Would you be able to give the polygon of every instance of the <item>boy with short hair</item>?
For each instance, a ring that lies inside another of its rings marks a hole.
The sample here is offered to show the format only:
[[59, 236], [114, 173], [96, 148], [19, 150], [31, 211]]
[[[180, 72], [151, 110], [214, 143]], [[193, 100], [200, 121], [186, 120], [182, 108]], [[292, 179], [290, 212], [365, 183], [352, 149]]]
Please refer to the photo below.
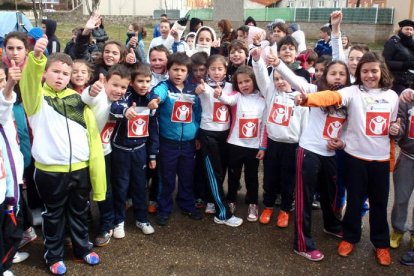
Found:
[[147, 212], [147, 198], [146, 171], [147, 165], [153, 170], [156, 166], [156, 158], [158, 154], [159, 141], [158, 134], [158, 124], [156, 116], [152, 114], [147, 106], [149, 102], [148, 96], [151, 79], [151, 72], [148, 65], [140, 64], [132, 71], [130, 87], [124, 97], [112, 104], [111, 109], [111, 113], [117, 120], [114, 132], [112, 144], [113, 148], [113, 165], [115, 222], [114, 235], [115, 238], [121, 238], [125, 237], [124, 225], [125, 219], [125, 207], [128, 191], [131, 191], [130, 195], [132, 199], [136, 226], [146, 235], [154, 233], [154, 229], [149, 222]]
[[98, 234], [93, 244], [98, 247], [108, 245], [113, 234], [114, 222], [114, 211], [112, 187], [111, 183], [112, 173], [112, 155], [111, 138], [116, 122], [110, 115], [110, 109], [112, 102], [119, 100], [125, 94], [131, 79], [130, 71], [125, 65], [119, 64], [115, 64], [108, 72], [107, 76], [100, 74], [99, 80], [89, 87], [84, 90], [81, 97], [83, 102], [90, 106], [96, 118], [100, 134], [103, 149], [105, 155], [106, 175], [107, 187], [105, 200], [98, 202], [98, 206], [100, 215], [100, 224]]
[[56, 275], [66, 273], [66, 267], [63, 262], [64, 248], [63, 244], [65, 225], [69, 227], [75, 257], [80, 258], [90, 265], [97, 265], [100, 261], [99, 256], [90, 249], [87, 220], [89, 207], [89, 196], [92, 183], [94, 200], [101, 201], [105, 199], [106, 187], [104, 155], [95, 118], [91, 110], [82, 102], [79, 94], [74, 90], [66, 88], [70, 80], [72, 60], [68, 55], [58, 52], [47, 59], [43, 54], [49, 41], [45, 38], [41, 38], [36, 43], [33, 52], [29, 53], [26, 65], [23, 70], [20, 85], [23, 104], [33, 131], [32, 153], [35, 160], [35, 181], [38, 192], [45, 206], [43, 214], [43, 231], [45, 250], [44, 258], [51, 272]]
[[179, 184], [177, 199], [177, 203], [184, 214], [188, 215], [192, 219], [198, 220], [202, 219], [202, 215], [196, 210], [193, 189], [193, 184], [195, 160], [195, 140], [200, 123], [201, 115], [201, 109], [199, 100], [195, 93], [195, 86], [185, 82], [191, 64], [190, 59], [185, 53], [176, 53], [169, 57], [167, 65], [169, 80], [162, 82], [151, 90], [150, 101], [149, 108], [159, 108], [160, 132], [160, 165], [162, 184], [162, 188], [159, 195], [157, 223], [162, 226], [166, 225], [172, 211], [173, 203], [172, 195], [175, 189], [176, 183], [175, 179], [178, 174]]
[[[150, 43], [149, 50], [149, 51], [154, 47], [159, 45], [163, 45], [169, 50], [167, 51], [172, 51], [172, 46], [174, 42], [174, 37], [170, 35], [170, 22], [166, 19], [162, 19], [160, 22], [160, 30], [161, 36], [152, 39]], [[148, 61], [149, 63], [149, 59], [148, 57]]]
[[324, 26], [320, 28], [320, 35], [319, 33], [320, 38], [316, 44], [314, 50], [318, 55], [319, 57], [323, 55], [327, 55], [332, 56], [332, 46], [330, 37], [331, 33], [331, 29], [327, 26]]

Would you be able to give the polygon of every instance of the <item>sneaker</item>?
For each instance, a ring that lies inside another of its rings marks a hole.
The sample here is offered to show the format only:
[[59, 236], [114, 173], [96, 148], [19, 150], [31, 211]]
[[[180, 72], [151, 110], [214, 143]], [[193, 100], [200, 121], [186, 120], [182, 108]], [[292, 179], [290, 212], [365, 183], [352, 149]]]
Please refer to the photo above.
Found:
[[345, 257], [349, 256], [349, 255], [353, 250], [354, 245], [350, 243], [343, 240], [339, 243], [337, 251], [340, 256]]
[[234, 214], [236, 209], [236, 204], [234, 202], [230, 202], [228, 203], [229, 207], [231, 213]]
[[251, 222], [254, 222], [258, 220], [258, 208], [256, 204], [249, 204], [248, 211], [248, 213], [247, 220]]
[[204, 206], [204, 202], [201, 198], [197, 198], [195, 202], [195, 206], [197, 209], [201, 209], [204, 208], [205, 204]]
[[49, 266], [49, 269], [53, 275], [63, 275], [65, 274], [67, 270], [65, 264], [64, 265], [63, 261], [60, 261], [53, 264], [54, 265]]
[[390, 252], [388, 248], [376, 248], [375, 253], [377, 261], [380, 265], [387, 266], [389, 266], [391, 263], [391, 257]]
[[342, 239], [343, 237], [343, 233], [342, 231], [338, 232], [333, 232], [328, 230], [324, 228], [323, 231], [323, 232], [327, 234], [335, 237], [338, 238]]
[[88, 264], [94, 266], [92, 265], [96, 265], [100, 263], [100, 258], [97, 253], [93, 252], [90, 253], [83, 257], [83, 260]]
[[7, 270], [3, 272], [3, 276], [14, 276], [14, 274], [9, 270]]
[[243, 219], [235, 216], [233, 214], [233, 216], [226, 220], [220, 220], [219, 218], [215, 217], [214, 218], [214, 222], [218, 224], [223, 224], [232, 227], [236, 227], [240, 226], [243, 222]]
[[33, 227], [29, 227], [26, 231], [23, 232], [22, 240], [21, 241], [18, 248], [19, 249], [23, 247], [29, 243], [35, 240], [37, 237], [36, 233]]
[[203, 217], [202, 213], [197, 210], [191, 212], [187, 212], [183, 211], [182, 213], [187, 216], [194, 220], [201, 220]]
[[166, 216], [158, 215], [157, 218], [157, 224], [161, 226], [166, 226], [168, 222], [169, 218], [170, 217]]
[[400, 259], [400, 262], [405, 265], [409, 266], [413, 266], [414, 264], [414, 251], [409, 251], [403, 255]]
[[147, 208], [147, 212], [150, 214], [155, 214], [157, 211], [157, 202], [153, 201], [149, 201], [148, 204]]
[[113, 237], [117, 239], [121, 239], [125, 237], [124, 224], [124, 222], [122, 222], [115, 226], [115, 227], [113, 231]]
[[136, 220], [136, 225], [143, 233], [143, 234], [147, 235], [152, 234], [156, 231], [154, 229], [149, 222], [144, 223], [137, 221]]
[[113, 230], [108, 231], [110, 232], [104, 231], [104, 232], [100, 234], [95, 238], [94, 245], [98, 247], [102, 247], [108, 245], [113, 234]]
[[278, 213], [277, 221], [276, 225], [280, 228], [284, 228], [288, 227], [289, 218], [289, 214], [287, 212], [280, 210], [279, 215]]
[[262, 212], [260, 216], [259, 221], [262, 224], [268, 224], [270, 221], [273, 214], [273, 208], [271, 208], [265, 207]]
[[390, 237], [390, 247], [394, 249], [398, 248], [402, 239], [404, 234], [400, 232], [393, 230]]
[[320, 251], [319, 250], [315, 250], [307, 252], [305, 252], [294, 250], [295, 253], [306, 258], [307, 259], [311, 261], [320, 261], [324, 258], [324, 254]]
[[25, 252], [16, 252], [13, 258], [12, 262], [13, 264], [20, 263], [24, 261], [29, 257], [29, 253]]
[[216, 212], [214, 203], [207, 203], [205, 211], [206, 214], [215, 214]]

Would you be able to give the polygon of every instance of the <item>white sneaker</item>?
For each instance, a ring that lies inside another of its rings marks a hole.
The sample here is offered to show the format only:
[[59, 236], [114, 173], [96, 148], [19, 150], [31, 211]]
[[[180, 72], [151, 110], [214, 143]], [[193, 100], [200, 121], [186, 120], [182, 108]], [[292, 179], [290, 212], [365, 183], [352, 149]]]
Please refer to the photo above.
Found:
[[142, 223], [138, 221], [136, 221], [136, 225], [143, 233], [143, 234], [147, 235], [152, 234], [156, 231], [154, 229], [149, 222], [143, 223]]
[[3, 272], [3, 276], [14, 276], [14, 274], [9, 270], [7, 270]]
[[258, 220], [258, 208], [256, 204], [249, 204], [248, 211], [248, 213], [247, 220], [251, 222], [254, 222]]
[[22, 239], [19, 245], [19, 249], [23, 247], [27, 244], [35, 240], [37, 237], [36, 233], [33, 227], [31, 227], [24, 231], [23, 234]]
[[123, 222], [119, 223], [119, 224], [115, 226], [113, 233], [113, 237], [117, 239], [121, 239], [125, 237], [124, 224], [124, 222]]
[[15, 256], [13, 257], [13, 261], [12, 261], [14, 264], [19, 263], [24, 261], [29, 257], [29, 253], [25, 252], [16, 252]]
[[215, 214], [215, 212], [216, 212], [214, 203], [207, 203], [205, 211], [206, 214]]
[[218, 224], [224, 224], [231, 227], [236, 227], [240, 226], [243, 222], [243, 219], [235, 216], [233, 214], [233, 216], [226, 220], [220, 220], [219, 218], [215, 217], [214, 218], [214, 222]]

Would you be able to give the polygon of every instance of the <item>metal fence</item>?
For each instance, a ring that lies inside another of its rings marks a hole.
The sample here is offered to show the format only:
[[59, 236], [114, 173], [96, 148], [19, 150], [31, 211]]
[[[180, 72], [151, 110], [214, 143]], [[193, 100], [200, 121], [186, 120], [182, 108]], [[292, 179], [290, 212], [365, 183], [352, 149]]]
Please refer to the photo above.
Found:
[[[283, 19], [289, 22], [317, 22], [328, 23], [331, 12], [339, 9], [335, 8], [263, 8], [261, 9], [245, 9], [244, 14], [244, 18], [251, 16], [258, 21], [272, 21], [277, 18]], [[394, 8], [388, 8], [380, 9], [378, 8], [341, 8], [344, 15], [343, 23], [384, 24], [393, 24], [394, 14]], [[190, 16], [199, 18], [203, 20], [213, 20], [213, 9], [192, 9], [190, 12]]]

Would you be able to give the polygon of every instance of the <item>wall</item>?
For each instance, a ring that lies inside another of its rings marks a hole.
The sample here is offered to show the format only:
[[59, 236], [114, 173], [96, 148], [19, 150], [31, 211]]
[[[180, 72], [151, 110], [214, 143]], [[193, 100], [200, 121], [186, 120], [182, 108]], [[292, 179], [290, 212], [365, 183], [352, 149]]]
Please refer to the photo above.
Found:
[[[346, 34], [350, 37], [352, 43], [380, 43], [384, 42], [392, 35], [393, 31], [393, 25], [383, 25], [379, 24], [375, 25], [361, 24], [342, 24], [341, 29]], [[320, 23], [297, 22], [300, 26], [301, 30], [305, 32], [307, 40], [315, 40], [319, 38], [319, 30], [323, 25]], [[204, 21], [204, 24], [213, 27], [218, 33], [217, 21]], [[239, 21], [232, 21], [233, 28], [236, 29], [245, 22]], [[257, 22], [258, 26], [265, 29], [268, 22]]]
[[414, 0], [386, 0], [385, 6], [388, 8], [395, 8], [394, 21], [394, 28], [396, 29], [400, 28], [398, 26], [398, 22], [405, 19], [413, 19], [414, 17]]

